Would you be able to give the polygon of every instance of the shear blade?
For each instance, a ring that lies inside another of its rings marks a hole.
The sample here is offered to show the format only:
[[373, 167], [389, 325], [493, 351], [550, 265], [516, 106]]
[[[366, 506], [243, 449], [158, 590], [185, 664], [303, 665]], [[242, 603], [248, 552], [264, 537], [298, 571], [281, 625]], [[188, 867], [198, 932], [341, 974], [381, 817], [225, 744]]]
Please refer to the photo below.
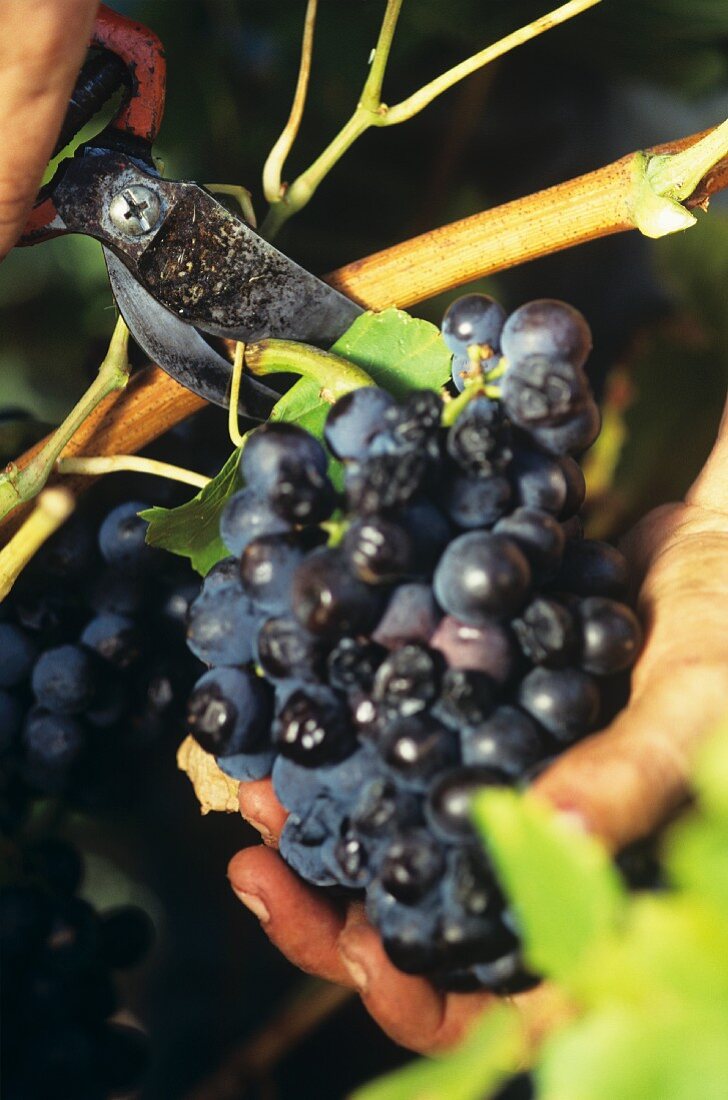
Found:
[[[228, 407], [232, 364], [213, 348], [193, 326], [182, 321], [157, 302], [154, 297], [139, 284], [113, 252], [104, 247], [104, 255], [113, 293], [121, 313], [134, 339], [150, 358], [183, 385], [212, 403]], [[242, 378], [240, 411], [253, 418], [266, 419], [280, 395], [247, 374]]]

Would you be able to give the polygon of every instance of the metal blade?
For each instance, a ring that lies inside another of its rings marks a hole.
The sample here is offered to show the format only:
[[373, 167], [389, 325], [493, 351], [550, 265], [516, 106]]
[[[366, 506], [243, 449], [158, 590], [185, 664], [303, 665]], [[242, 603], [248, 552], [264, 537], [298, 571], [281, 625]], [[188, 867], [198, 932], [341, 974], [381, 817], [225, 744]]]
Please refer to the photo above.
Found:
[[[104, 247], [104, 254], [113, 293], [123, 317], [134, 339], [151, 358], [183, 385], [207, 400], [228, 407], [232, 364], [211, 347], [195, 328], [176, 317], [161, 305], [133, 277], [122, 262], [108, 249]], [[266, 419], [280, 395], [247, 374], [242, 378], [240, 411], [253, 418]]]
[[137, 282], [159, 303], [180, 320], [214, 335], [253, 342], [266, 337], [288, 338], [329, 348], [363, 311], [361, 307], [286, 257], [202, 188], [193, 183], [162, 179], [126, 155], [115, 150], [87, 148], [82, 156], [67, 160], [55, 188], [54, 200], [65, 230], [94, 236], [121, 259]]

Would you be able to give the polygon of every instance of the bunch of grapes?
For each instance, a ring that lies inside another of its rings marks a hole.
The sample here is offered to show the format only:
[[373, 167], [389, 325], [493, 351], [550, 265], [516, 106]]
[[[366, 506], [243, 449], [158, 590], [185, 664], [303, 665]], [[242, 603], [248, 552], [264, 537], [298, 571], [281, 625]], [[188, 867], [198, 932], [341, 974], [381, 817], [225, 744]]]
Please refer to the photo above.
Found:
[[16, 852], [13, 878], [0, 889], [0, 959], [2, 963], [2, 1076], [4, 1100], [40, 1100], [52, 1096], [86, 1100], [100, 1100], [136, 1085], [146, 1063], [146, 1041], [141, 1031], [112, 1020], [119, 1006], [111, 972], [134, 966], [146, 954], [154, 930], [144, 911], [129, 905], [99, 913], [77, 894], [82, 878], [82, 864], [76, 849], [59, 840], [48, 838]]
[[465, 392], [452, 405], [430, 390], [415, 390], [400, 402], [374, 385], [348, 394], [331, 407], [324, 440], [343, 470], [343, 492], [334, 491], [326, 449], [303, 429], [283, 423], [269, 423], [251, 433], [240, 458], [245, 487], [230, 499], [221, 519], [221, 536], [232, 554], [209, 573], [189, 613], [188, 645], [209, 668], [195, 685], [188, 706], [189, 729], [227, 774], [244, 781], [271, 775], [277, 796], [289, 813], [279, 844], [282, 856], [307, 882], [360, 894], [393, 962], [406, 972], [428, 975], [445, 989], [517, 991], [534, 980], [522, 967], [517, 929], [470, 821], [471, 795], [484, 787], [527, 783], [548, 760], [609, 719], [626, 697], [626, 671], [640, 649], [640, 626], [624, 600], [628, 580], [625, 559], [609, 545], [585, 539], [578, 514], [586, 488], [576, 458], [598, 434], [599, 416], [583, 367], [591, 345], [589, 328], [580, 313], [560, 301], [533, 301], [509, 315], [485, 295], [471, 295], [454, 302], [444, 319], [443, 336], [456, 356], [453, 379]]
[[9, 597], [0, 604], [0, 826], [10, 829], [32, 794], [62, 796], [88, 806], [112, 793], [122, 795], [135, 755], [173, 725], [180, 732], [184, 701], [199, 668], [184, 644], [186, 613], [200, 586], [188, 565], [145, 544], [146, 523], [136, 514], [147, 505], [131, 500], [109, 511], [98, 528], [92, 516], [79, 515], [57, 534], [33, 561]]

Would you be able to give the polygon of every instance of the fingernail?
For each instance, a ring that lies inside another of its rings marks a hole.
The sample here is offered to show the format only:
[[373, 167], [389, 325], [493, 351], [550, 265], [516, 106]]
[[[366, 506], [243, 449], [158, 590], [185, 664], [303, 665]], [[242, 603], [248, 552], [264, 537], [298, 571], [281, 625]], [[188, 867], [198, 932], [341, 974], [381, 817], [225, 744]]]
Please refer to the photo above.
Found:
[[360, 994], [366, 994], [369, 986], [369, 975], [364, 965], [356, 958], [347, 954], [343, 949], [340, 953], [344, 965], [350, 977]]
[[261, 923], [267, 923], [271, 917], [268, 909], [260, 896], [246, 892], [240, 891], [233, 887], [233, 891], [238, 899], [259, 919]]

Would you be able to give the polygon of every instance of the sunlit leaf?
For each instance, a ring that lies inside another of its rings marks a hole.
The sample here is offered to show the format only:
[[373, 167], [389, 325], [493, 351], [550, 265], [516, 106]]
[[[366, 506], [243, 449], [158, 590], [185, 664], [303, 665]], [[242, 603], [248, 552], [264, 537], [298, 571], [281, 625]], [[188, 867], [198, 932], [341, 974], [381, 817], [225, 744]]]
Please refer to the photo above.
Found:
[[585, 951], [616, 927], [625, 905], [624, 889], [605, 849], [593, 838], [575, 831], [545, 806], [509, 790], [489, 790], [478, 797], [474, 804], [474, 813], [487, 849], [517, 916], [524, 941], [526, 961], [539, 973], [560, 978], [568, 976], [578, 965]]
[[351, 361], [366, 371], [378, 385], [401, 398], [412, 389], [421, 388], [438, 389], [449, 379], [451, 356], [437, 327], [429, 322], [413, 317], [401, 310], [391, 308], [378, 313], [366, 313], [360, 316], [347, 331], [332, 347], [331, 351]]

